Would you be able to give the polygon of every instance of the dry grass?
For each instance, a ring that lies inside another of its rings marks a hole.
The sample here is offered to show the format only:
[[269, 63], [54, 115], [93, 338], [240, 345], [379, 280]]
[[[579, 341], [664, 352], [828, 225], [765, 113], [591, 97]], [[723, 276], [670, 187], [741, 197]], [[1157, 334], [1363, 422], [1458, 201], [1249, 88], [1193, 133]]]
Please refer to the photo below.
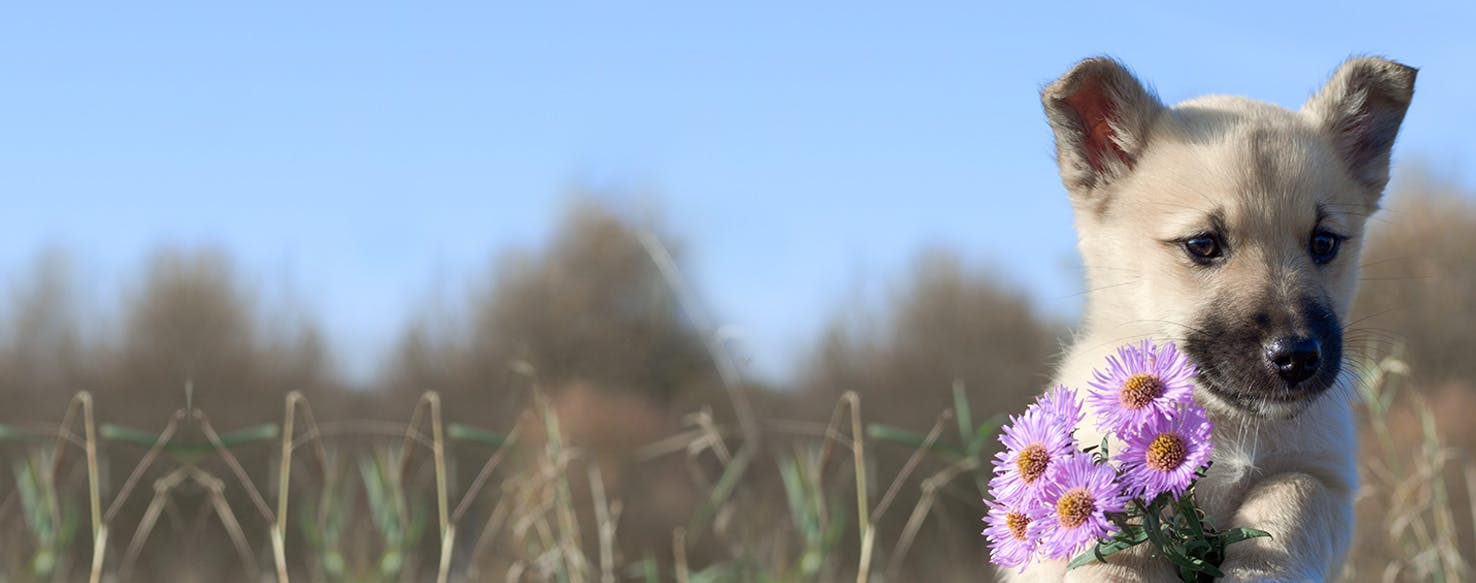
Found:
[[[620, 552], [615, 542], [623, 526], [624, 502], [607, 491], [605, 473], [585, 449], [568, 443], [557, 405], [530, 379], [531, 410], [506, 435], [443, 422], [439, 395], [427, 392], [405, 422], [383, 425], [359, 422], [318, 423], [301, 394], [288, 395], [280, 425], [221, 435], [201, 408], [180, 409], [158, 434], [132, 434], [94, 421], [90, 394], [79, 392], [65, 420], [54, 428], [55, 444], [40, 441], [47, 434], [0, 426], [6, 440], [28, 440], [26, 464], [16, 466], [16, 480], [31, 487], [11, 492], [2, 508], [22, 515], [8, 533], [6, 580], [120, 580], [153, 580], [178, 564], [146, 576], [136, 568], [139, 554], [163, 523], [164, 508], [203, 498], [199, 512], [172, 526], [193, 531], [216, 527], [228, 535], [236, 556], [214, 566], [187, 565], [229, 580], [327, 580], [331, 581], [476, 580], [590, 581], [641, 580], [872, 580], [872, 568], [896, 574], [931, 504], [930, 496], [915, 504], [906, 530], [878, 538], [878, 521], [890, 510], [915, 463], [891, 480], [879, 500], [871, 486], [869, 449], [888, 439], [868, 438], [858, 396], [842, 396], [828, 425], [801, 440], [792, 439], [799, 421], [767, 420], [760, 437], [788, 441], [787, 450], [771, 459], [783, 480], [782, 509], [766, 496], [754, 496], [748, 465], [737, 456], [749, 443], [724, 435], [742, 426], [722, 427], [699, 415], [689, 418], [689, 431], [650, 445], [648, 456], [684, 456], [698, 465], [710, 455], [712, 472], [696, 469], [690, 486], [706, 493], [686, 524], [672, 529], [670, 560]], [[103, 483], [94, 454], [107, 441], [148, 443], [147, 453], [114, 493]], [[264, 496], [233, 450], [278, 437], [276, 490]], [[491, 449], [478, 476], [463, 488], [447, 479], [449, 447]], [[146, 513], [132, 524], [116, 513], [133, 496], [148, 496], [142, 478], [153, 466], [161, 466]], [[977, 452], [929, 479], [933, 483], [982, 467]], [[716, 540], [723, 556], [695, 562], [689, 558], [704, 538]], [[934, 445], [951, 414], [945, 414], [918, 447], [914, 462]], [[83, 534], [59, 526], [64, 514], [75, 520], [79, 514], [93, 526]], [[222, 494], [228, 486], [246, 491], [252, 503], [232, 506]], [[64, 509], [69, 491], [93, 501], [82, 512]], [[839, 548], [843, 533], [859, 531], [860, 546], [848, 553]], [[268, 532], [252, 541], [240, 526], [249, 520]], [[223, 462], [228, 472], [212, 472], [198, 463], [207, 457]], [[187, 426], [206, 436], [203, 444], [180, 439]], [[296, 529], [307, 544], [285, 545], [289, 529]], [[71, 475], [87, 483], [76, 491], [62, 483]], [[971, 427], [968, 436], [988, 432]]]
[[1375, 573], [1383, 581], [1464, 581], [1470, 577], [1469, 550], [1462, 547], [1463, 541], [1471, 541], [1471, 521], [1457, 521], [1458, 506], [1452, 488], [1468, 493], [1476, 490], [1476, 466], [1450, 446], [1441, 435], [1433, 408], [1425, 398], [1408, 390], [1410, 367], [1396, 353], [1380, 358], [1360, 383], [1359, 392], [1365, 424], [1361, 483], [1357, 504], [1360, 527], [1354, 550], [1342, 576], [1346, 580], [1370, 580]]
[[[245, 432], [217, 433], [202, 409], [181, 409], [150, 442], [149, 454], [114, 493], [102, 485], [95, 457], [101, 443], [143, 439], [95, 425], [89, 394], [79, 393], [49, 444], [41, 434], [0, 427], [6, 440], [29, 440], [22, 463], [12, 464], [18, 488], [2, 504], [21, 517], [6, 529], [6, 580], [155, 580], [136, 569], [139, 553], [159, 528], [216, 529], [227, 534], [234, 551], [231, 560], [184, 570], [232, 580], [395, 581], [730, 581], [899, 581], [918, 576], [908, 565], [921, 528], [931, 520], [940, 487], [982, 479], [993, 423], [973, 425], [966, 393], [956, 391], [960, 409], [943, 411], [924, 435], [865, 422], [863, 401], [853, 392], [841, 397], [827, 423], [774, 419], [753, 420], [763, 441], [784, 443], [764, 459], [781, 478], [781, 492], [765, 492], [764, 474], [735, 456], [746, 446], [739, 423], [717, 424], [702, 414], [687, 417], [684, 430], [644, 447], [645, 464], [683, 457], [693, 472], [675, 479], [699, 495], [685, 523], [671, 527], [669, 553], [629, 553], [616, 542], [629, 524], [623, 499], [610, 493], [608, 472], [589, 448], [572, 443], [562, 421], [580, 416], [558, 406], [530, 375], [526, 388], [532, 406], [506, 434], [444, 422], [438, 394], [428, 392], [400, 423], [318, 422], [299, 393], [287, 397], [280, 424]], [[1358, 511], [1363, 528], [1345, 579], [1465, 581], [1470, 569], [1459, 542], [1470, 538], [1470, 517], [1451, 489], [1476, 489], [1476, 468], [1444, 445], [1430, 406], [1405, 389], [1409, 368], [1397, 355], [1388, 355], [1359, 389], [1370, 430]], [[232, 451], [270, 437], [279, 441], [275, 490], [263, 493], [253, 485], [266, 481], [242, 468]], [[151, 465], [163, 465], [148, 510], [136, 524], [118, 520], [116, 509], [149, 489], [138, 480]], [[448, 453], [453, 447], [483, 451], [483, 462], [474, 480], [452, 481]], [[878, 482], [873, 469], [878, 447], [911, 445], [903, 469]], [[925, 458], [947, 461], [924, 478], [908, 504], [897, 503]], [[163, 508], [193, 499], [202, 504], [196, 514], [165, 527]], [[951, 578], [983, 573], [983, 552], [955, 558]], [[221, 494], [227, 486], [246, 490], [252, 503], [232, 506]], [[880, 527], [890, 512], [908, 517], [900, 530]], [[207, 456], [224, 462], [227, 472], [211, 472], [197, 463]], [[179, 440], [188, 425], [205, 435], [204, 443]], [[255, 521], [268, 534], [252, 539], [241, 526]], [[956, 430], [963, 449], [942, 447]], [[306, 544], [286, 545], [289, 531], [295, 531]], [[1405, 431], [1406, 418], [1416, 420], [1418, 432]]]

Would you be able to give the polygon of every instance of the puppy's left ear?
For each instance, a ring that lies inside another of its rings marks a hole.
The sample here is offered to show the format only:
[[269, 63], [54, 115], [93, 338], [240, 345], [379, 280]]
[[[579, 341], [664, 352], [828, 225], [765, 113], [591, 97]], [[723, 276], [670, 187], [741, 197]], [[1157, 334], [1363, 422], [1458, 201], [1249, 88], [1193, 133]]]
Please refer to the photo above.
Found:
[[1092, 201], [1098, 189], [1130, 173], [1147, 145], [1153, 123], [1164, 109], [1160, 102], [1118, 61], [1103, 56], [1080, 61], [1061, 77], [1044, 88], [1041, 97], [1048, 121], [1054, 132], [1060, 175], [1068, 190], [1077, 201]]
[[1375, 192], [1381, 192], [1389, 180], [1390, 158], [1392, 147], [1413, 95], [1417, 69], [1383, 58], [1362, 57], [1351, 59], [1341, 65], [1326, 85], [1303, 106], [1302, 111], [1318, 123], [1331, 137], [1354, 177]]

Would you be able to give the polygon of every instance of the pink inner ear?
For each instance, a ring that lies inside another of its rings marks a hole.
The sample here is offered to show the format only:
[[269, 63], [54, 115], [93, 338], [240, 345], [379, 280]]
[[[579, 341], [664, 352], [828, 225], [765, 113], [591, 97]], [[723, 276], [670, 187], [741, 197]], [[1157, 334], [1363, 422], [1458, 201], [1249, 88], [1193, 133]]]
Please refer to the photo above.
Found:
[[1391, 120], [1386, 113], [1395, 107], [1388, 99], [1376, 94], [1369, 94], [1364, 99], [1360, 111], [1355, 115], [1350, 115], [1339, 130], [1340, 141], [1350, 164], [1356, 171], [1363, 172], [1370, 164], [1376, 164], [1380, 154], [1386, 155], [1391, 148], [1398, 130], [1398, 119]]
[[1084, 130], [1083, 143], [1088, 161], [1094, 172], [1101, 173], [1106, 171], [1106, 161], [1102, 157], [1109, 152], [1130, 169], [1133, 164], [1130, 158], [1113, 139], [1113, 131], [1111, 123], [1116, 112], [1106, 93], [1104, 86], [1099, 82], [1088, 82], [1080, 84], [1078, 90], [1065, 98], [1065, 102], [1080, 118]]

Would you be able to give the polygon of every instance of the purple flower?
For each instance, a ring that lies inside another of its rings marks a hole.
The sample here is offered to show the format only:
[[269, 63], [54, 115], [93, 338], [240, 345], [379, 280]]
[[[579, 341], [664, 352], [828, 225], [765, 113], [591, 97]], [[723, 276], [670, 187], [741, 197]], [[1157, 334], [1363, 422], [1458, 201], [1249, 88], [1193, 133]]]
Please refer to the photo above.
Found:
[[1081, 403], [1075, 391], [1070, 389], [1063, 385], [1059, 385], [1039, 397], [1032, 407], [1038, 407], [1064, 426], [1069, 434], [1082, 421], [1084, 414]]
[[1105, 513], [1122, 511], [1128, 500], [1115, 482], [1116, 472], [1109, 464], [1098, 464], [1090, 454], [1078, 453], [1062, 459], [1052, 470], [1052, 479], [1046, 479], [1042, 497], [1034, 509], [1027, 536], [1039, 539], [1040, 552], [1050, 558], [1066, 558], [1076, 554], [1084, 546], [1107, 536], [1117, 528], [1106, 518]]
[[1094, 370], [1090, 385], [1094, 388], [1086, 399], [1098, 414], [1100, 427], [1104, 430], [1112, 430], [1122, 439], [1156, 419], [1170, 416], [1181, 404], [1192, 403], [1192, 378], [1198, 373], [1193, 364], [1169, 342], [1160, 347], [1146, 340], [1137, 346], [1129, 345], [1119, 349], [1116, 357], [1109, 356], [1107, 371]]
[[1023, 506], [1010, 506], [986, 500], [989, 505], [989, 510], [985, 520], [987, 527], [981, 534], [987, 537], [990, 548], [990, 562], [1005, 567], [1024, 567], [1033, 557], [1037, 542], [1035, 538], [1029, 536], [1029, 526], [1032, 520], [1029, 514]]
[[1023, 414], [1011, 417], [1011, 423], [1004, 428], [1000, 438], [1006, 449], [997, 454], [993, 463], [994, 476], [990, 479], [989, 488], [996, 501], [1007, 505], [1024, 507], [1038, 499], [1050, 468], [1065, 456], [1076, 453], [1077, 446], [1065, 419], [1056, 417], [1052, 411], [1039, 406], [1030, 406]]
[[1124, 439], [1124, 446], [1116, 457], [1123, 470], [1122, 480], [1125, 488], [1130, 494], [1142, 496], [1144, 500], [1150, 501], [1162, 493], [1170, 491], [1175, 498], [1181, 497], [1196, 477], [1195, 471], [1205, 464], [1212, 448], [1211, 433], [1213, 425], [1208, 419], [1203, 408], [1191, 403], [1183, 406], [1169, 418], [1156, 420]]

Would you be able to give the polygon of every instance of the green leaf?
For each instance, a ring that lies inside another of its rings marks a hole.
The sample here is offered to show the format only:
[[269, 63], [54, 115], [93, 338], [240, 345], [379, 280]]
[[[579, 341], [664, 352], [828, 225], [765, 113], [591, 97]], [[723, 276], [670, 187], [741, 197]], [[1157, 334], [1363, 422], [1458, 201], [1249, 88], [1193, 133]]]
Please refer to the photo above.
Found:
[[1102, 560], [1109, 554], [1102, 551], [1104, 543], [1099, 543], [1091, 550], [1080, 554], [1068, 563], [1068, 570], [1070, 570]]
[[1201, 573], [1209, 575], [1215, 578], [1220, 578], [1224, 576], [1223, 572], [1214, 565], [1202, 559], [1194, 557], [1186, 557], [1186, 561], [1180, 564], [1182, 570], [1187, 568], [1191, 574], [1196, 575]]
[[1227, 530], [1221, 534], [1222, 539], [1225, 546], [1246, 540], [1251, 538], [1264, 537], [1273, 537], [1270, 533], [1261, 530], [1248, 528], [1234, 528]]
[[1185, 566], [1191, 559], [1183, 553], [1183, 549], [1168, 538], [1162, 529], [1162, 525], [1158, 514], [1165, 496], [1160, 495], [1142, 513], [1144, 531], [1147, 537], [1162, 554], [1177, 565]]
[[1178, 502], [1178, 512], [1186, 521], [1189, 529], [1194, 532], [1196, 537], [1202, 537], [1205, 530], [1199, 515], [1199, 511], [1190, 491], [1183, 496]]
[[1104, 561], [1106, 557], [1130, 548], [1148, 540], [1143, 530], [1138, 527], [1130, 527], [1119, 532], [1107, 541], [1100, 542], [1089, 551], [1083, 553], [1074, 558], [1068, 565], [1068, 570], [1076, 568], [1093, 562]]
[[1208, 552], [1213, 549], [1213, 545], [1208, 541], [1200, 539], [1201, 540], [1189, 540], [1184, 545], [1184, 553], [1189, 556], [1199, 558], [1205, 558]]
[[1139, 515], [1139, 511], [1130, 505], [1120, 512], [1105, 512], [1104, 515], [1108, 521], [1119, 527], [1119, 533], [1133, 529], [1141, 529], [1141, 527], [1135, 523], [1130, 523], [1131, 519]]

